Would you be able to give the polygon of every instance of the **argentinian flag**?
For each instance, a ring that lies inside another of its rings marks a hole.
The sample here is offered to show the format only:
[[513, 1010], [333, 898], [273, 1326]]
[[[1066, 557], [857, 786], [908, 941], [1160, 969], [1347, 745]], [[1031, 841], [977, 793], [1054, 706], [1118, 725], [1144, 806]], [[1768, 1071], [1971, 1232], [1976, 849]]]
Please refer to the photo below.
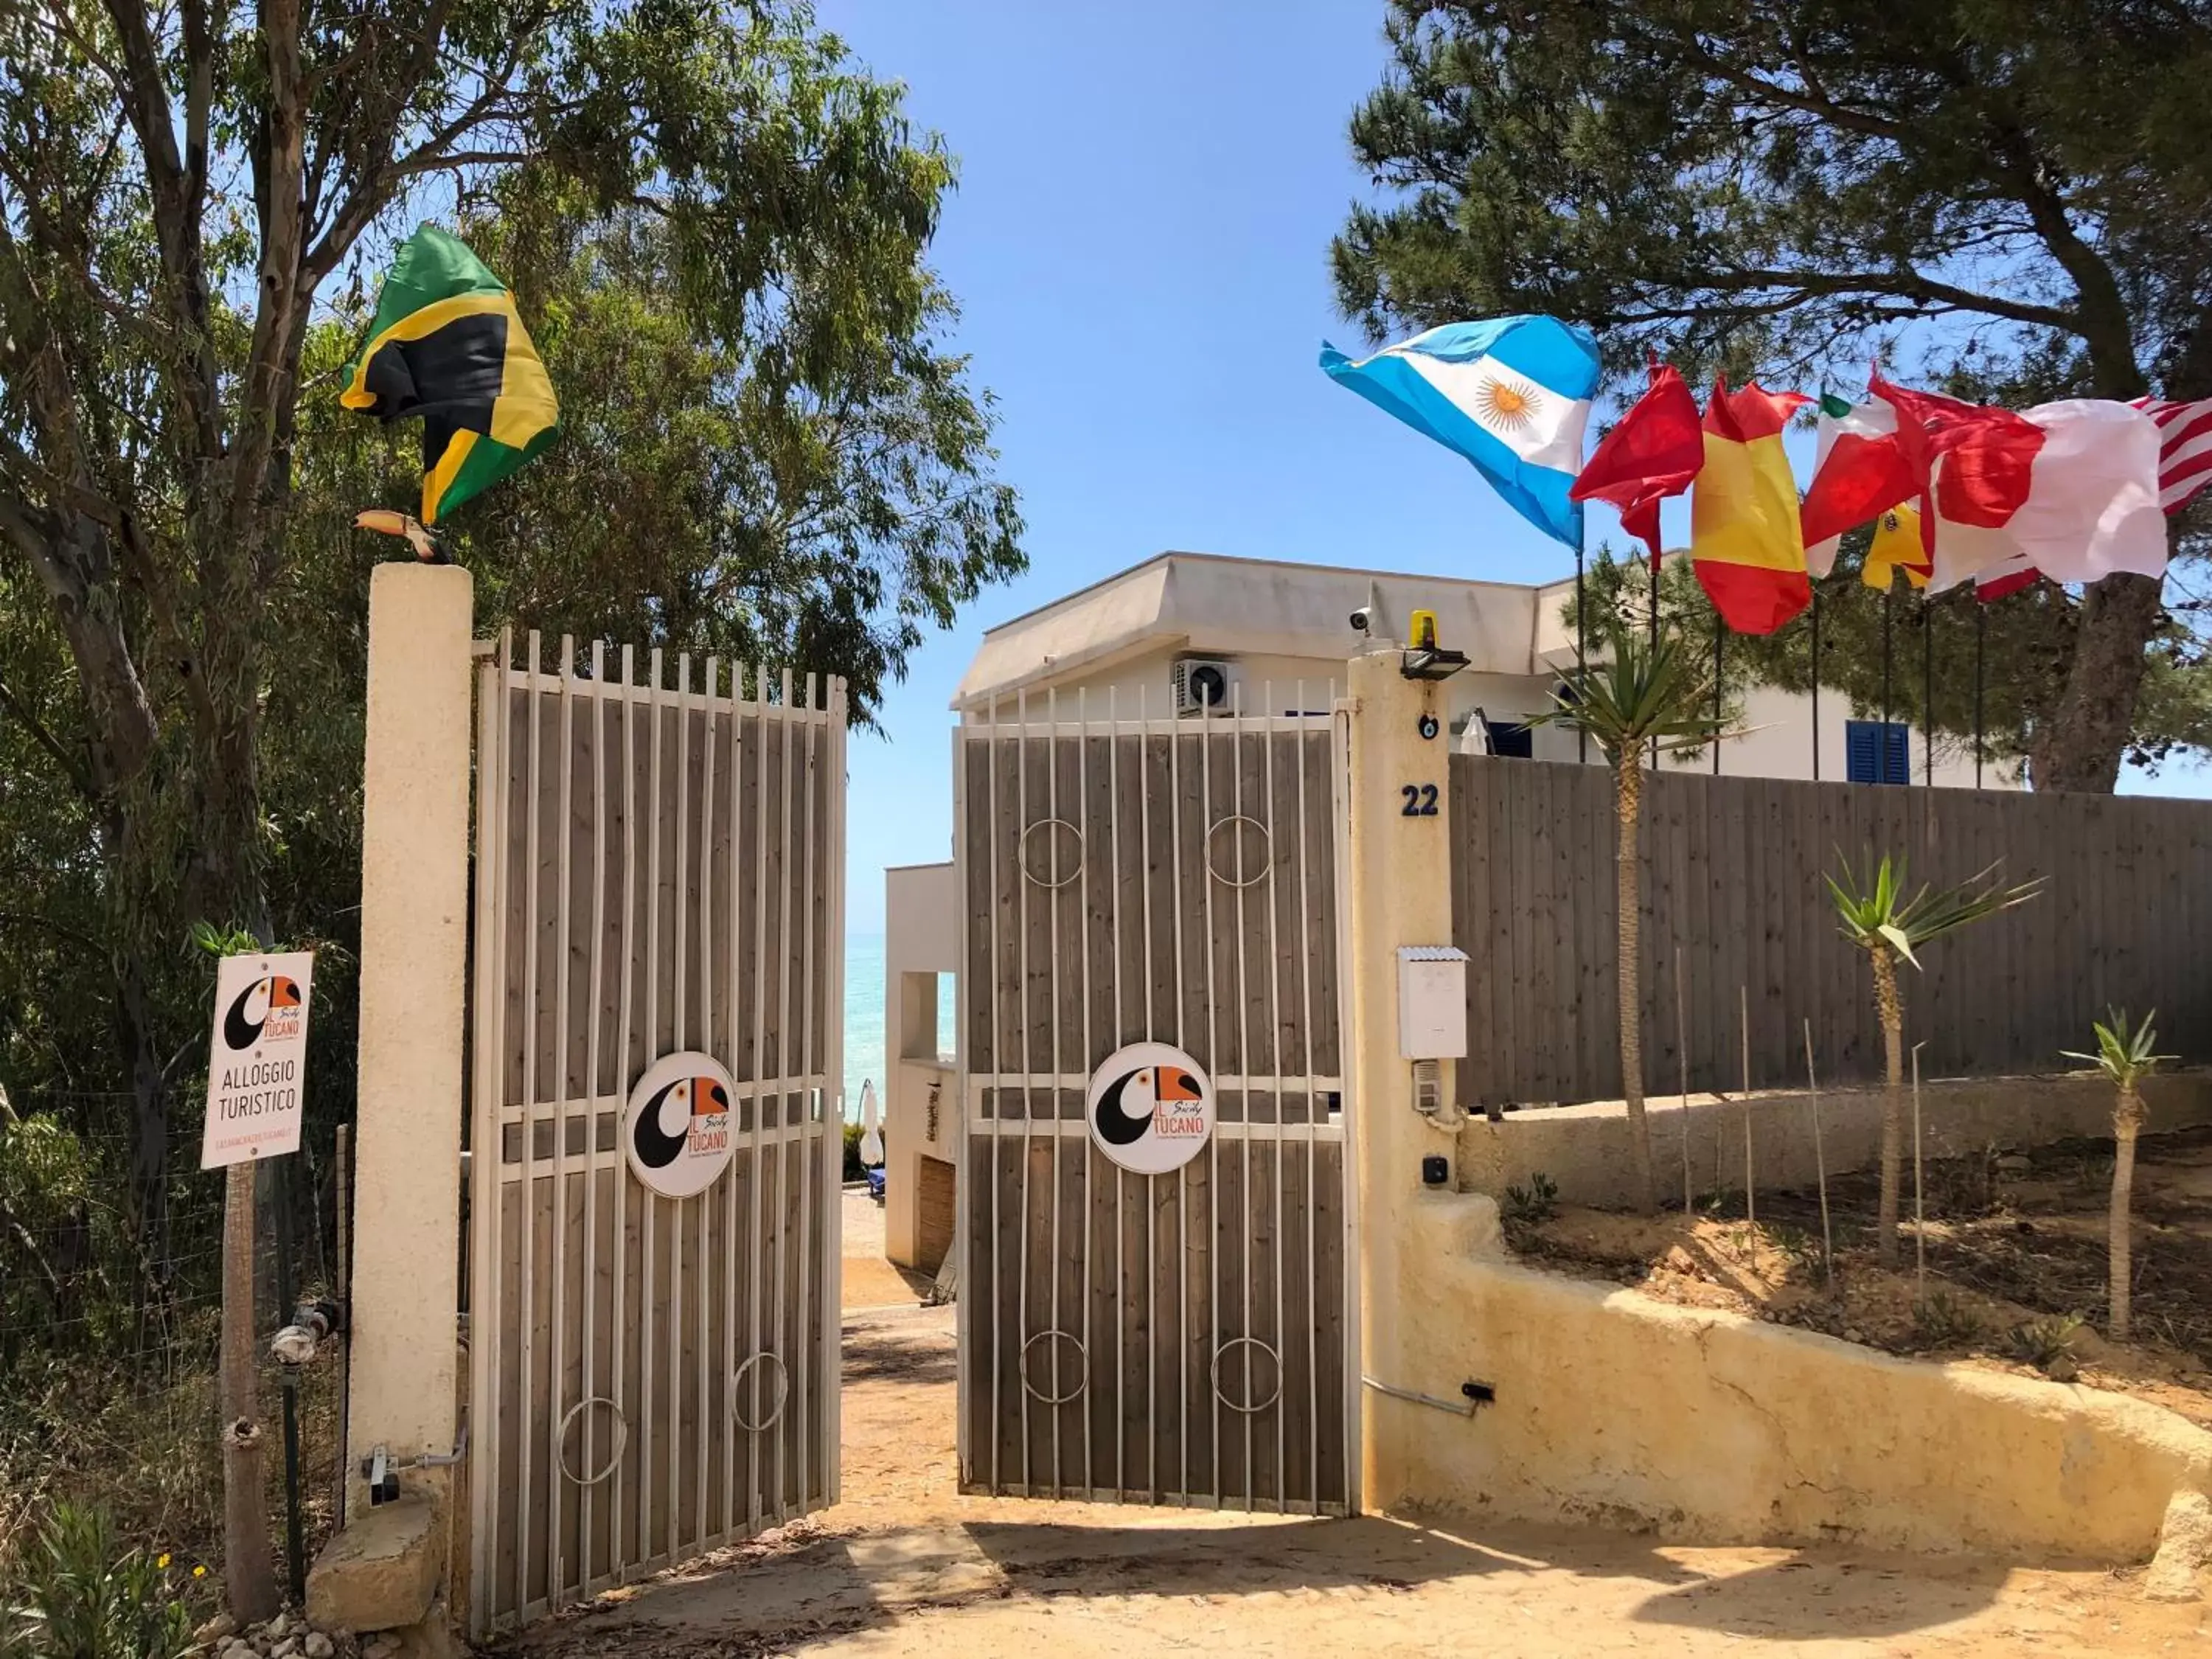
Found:
[[1569, 490], [1583, 464], [1583, 435], [1601, 372], [1595, 342], [1589, 331], [1539, 314], [1443, 325], [1355, 362], [1324, 343], [1320, 366], [1339, 382], [1469, 460], [1516, 511], [1547, 534], [1571, 546], [1581, 544], [1583, 507], [1569, 499]]

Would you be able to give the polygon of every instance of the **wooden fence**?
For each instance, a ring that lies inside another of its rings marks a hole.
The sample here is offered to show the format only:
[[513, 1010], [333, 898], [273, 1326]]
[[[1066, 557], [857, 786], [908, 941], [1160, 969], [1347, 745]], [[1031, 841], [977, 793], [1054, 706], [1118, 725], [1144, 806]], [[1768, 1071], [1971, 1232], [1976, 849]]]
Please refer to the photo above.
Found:
[[[1923, 1077], [2061, 1070], [2060, 1049], [2089, 1047], [2090, 1023], [2111, 1002], [2158, 1010], [2160, 1048], [2191, 1061], [2212, 1061], [2212, 802], [1870, 786], [1712, 775], [1670, 770], [1647, 781], [1642, 842], [1643, 1037], [1647, 1091], [1669, 1095], [1678, 1089], [1675, 949], [1680, 949], [1690, 1089], [1736, 1091], [1743, 1081], [1741, 999], [1747, 992], [1751, 1083], [1756, 1087], [1803, 1085], [1803, 1020], [1809, 1018], [1822, 1082], [1879, 1080], [1883, 1054], [1865, 955], [1839, 935], [1822, 872], [1885, 850], [1905, 859], [1912, 884], [1958, 880], [2002, 858], [2005, 879], [2045, 878], [2040, 898], [1929, 945], [1921, 971], [1900, 968], [1908, 1046], [1922, 1042]], [[1603, 767], [1457, 756], [1450, 761], [1455, 939], [1469, 952], [1470, 1054], [1460, 1068], [1459, 1098], [1470, 1107], [1617, 1099], [1622, 1091], [1618, 1049], [1616, 834], [1612, 775]]]

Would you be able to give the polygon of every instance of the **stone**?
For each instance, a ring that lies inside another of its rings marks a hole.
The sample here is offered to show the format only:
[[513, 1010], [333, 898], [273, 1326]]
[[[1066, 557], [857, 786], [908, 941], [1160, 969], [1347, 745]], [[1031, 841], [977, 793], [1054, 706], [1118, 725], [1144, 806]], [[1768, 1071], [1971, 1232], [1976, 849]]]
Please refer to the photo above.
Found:
[[2079, 1377], [2078, 1364], [2069, 1355], [2062, 1353], [2054, 1358], [2045, 1369], [2045, 1375], [2053, 1382], [2063, 1383], [2072, 1383]]
[[268, 1651], [268, 1659], [293, 1659], [299, 1650], [299, 1642], [297, 1637], [288, 1635], [270, 1647]]
[[428, 1615], [440, 1587], [447, 1552], [447, 1528], [443, 1515], [428, 1497], [409, 1492], [391, 1503], [370, 1506], [356, 1516], [324, 1549], [309, 1575], [307, 1613], [309, 1623], [324, 1630], [356, 1633], [392, 1630], [418, 1624]]
[[214, 1651], [236, 1632], [236, 1621], [228, 1613], [220, 1613], [197, 1628], [193, 1633], [194, 1644]]
[[1996, 1168], [2000, 1174], [2008, 1177], [2023, 1177], [2030, 1174], [2033, 1169], [2032, 1159], [2024, 1154], [2012, 1153], [2001, 1156], [1996, 1160]]
[[397, 1637], [386, 1634], [377, 1636], [362, 1650], [362, 1659], [394, 1659], [400, 1650], [400, 1644]]
[[269, 1620], [262, 1628], [261, 1632], [272, 1641], [281, 1640], [289, 1633], [290, 1624], [289, 1615], [281, 1609], [277, 1613]]
[[234, 1638], [222, 1649], [222, 1659], [258, 1659], [255, 1650], [250, 1642], [244, 1639]]
[[2200, 1572], [2212, 1563], [2212, 1498], [2200, 1492], [2185, 1490], [2175, 1493], [2170, 1499], [2161, 1528], [2160, 1543], [2143, 1583], [2146, 1599], [2163, 1602], [2187, 1602], [2201, 1599]]
[[306, 1637], [302, 1650], [307, 1659], [332, 1659], [335, 1646], [330, 1637], [319, 1632], [313, 1632]]

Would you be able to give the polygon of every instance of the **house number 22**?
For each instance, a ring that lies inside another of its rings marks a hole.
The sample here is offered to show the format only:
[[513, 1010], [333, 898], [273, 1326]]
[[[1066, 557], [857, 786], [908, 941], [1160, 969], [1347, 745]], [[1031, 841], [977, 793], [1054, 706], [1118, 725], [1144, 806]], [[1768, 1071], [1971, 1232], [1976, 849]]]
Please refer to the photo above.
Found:
[[1437, 816], [1438, 788], [1434, 783], [1403, 785], [1401, 791], [1404, 802], [1401, 816], [1411, 817]]

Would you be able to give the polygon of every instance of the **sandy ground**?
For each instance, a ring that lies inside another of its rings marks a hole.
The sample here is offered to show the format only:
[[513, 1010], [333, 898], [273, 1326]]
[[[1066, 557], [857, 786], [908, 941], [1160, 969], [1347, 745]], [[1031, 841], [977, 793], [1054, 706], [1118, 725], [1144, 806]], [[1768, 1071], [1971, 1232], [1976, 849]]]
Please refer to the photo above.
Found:
[[[2017, 1571], [1988, 1562], [1887, 1557], [1862, 1552], [1673, 1548], [1622, 1534], [1514, 1528], [1419, 1528], [1380, 1519], [1312, 1521], [957, 1497], [954, 1491], [952, 1310], [921, 1310], [881, 1259], [846, 1261], [843, 1500], [823, 1515], [538, 1628], [510, 1650], [587, 1659], [738, 1659], [738, 1656], [1076, 1656], [1314, 1654], [1498, 1656], [1557, 1659], [1611, 1654], [1819, 1656], [1823, 1659], [1989, 1659], [1990, 1656], [2203, 1654], [2212, 1633], [2203, 1608], [2145, 1605], [2131, 1579], [2100, 1571]], [[848, 1214], [848, 1238], [865, 1240], [867, 1217]], [[894, 1285], [902, 1294], [866, 1304]]]

